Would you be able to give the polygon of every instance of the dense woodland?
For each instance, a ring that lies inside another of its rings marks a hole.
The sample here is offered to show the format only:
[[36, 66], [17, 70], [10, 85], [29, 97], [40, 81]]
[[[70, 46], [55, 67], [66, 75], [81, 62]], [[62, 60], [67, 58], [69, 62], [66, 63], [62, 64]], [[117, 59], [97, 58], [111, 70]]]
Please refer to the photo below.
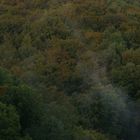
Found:
[[140, 140], [140, 0], [0, 0], [0, 140]]

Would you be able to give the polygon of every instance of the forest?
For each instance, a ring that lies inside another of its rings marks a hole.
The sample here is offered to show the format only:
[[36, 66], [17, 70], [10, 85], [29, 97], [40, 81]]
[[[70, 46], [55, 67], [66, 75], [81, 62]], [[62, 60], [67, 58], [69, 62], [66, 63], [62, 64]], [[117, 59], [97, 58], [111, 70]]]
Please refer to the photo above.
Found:
[[0, 0], [0, 140], [140, 140], [140, 0]]

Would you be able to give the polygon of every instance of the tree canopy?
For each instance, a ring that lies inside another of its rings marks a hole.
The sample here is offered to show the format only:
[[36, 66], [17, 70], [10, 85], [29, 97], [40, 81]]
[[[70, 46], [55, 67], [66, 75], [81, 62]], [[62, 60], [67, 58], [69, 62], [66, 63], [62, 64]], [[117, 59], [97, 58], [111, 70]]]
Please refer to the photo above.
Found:
[[140, 140], [139, 130], [140, 132], [140, 1], [138, 0], [81, 0], [0, 0], [0, 140]]

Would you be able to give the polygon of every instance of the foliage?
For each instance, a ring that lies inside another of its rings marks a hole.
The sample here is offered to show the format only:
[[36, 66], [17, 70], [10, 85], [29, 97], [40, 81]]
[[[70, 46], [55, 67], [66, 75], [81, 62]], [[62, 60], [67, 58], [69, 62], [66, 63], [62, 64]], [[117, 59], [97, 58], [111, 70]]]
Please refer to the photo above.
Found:
[[140, 0], [115, 0], [46, 0], [0, 0], [0, 139], [5, 140], [73, 140], [108, 140], [112, 139], [125, 140], [139, 140], [140, 136], [139, 132], [140, 126], [140, 50]]

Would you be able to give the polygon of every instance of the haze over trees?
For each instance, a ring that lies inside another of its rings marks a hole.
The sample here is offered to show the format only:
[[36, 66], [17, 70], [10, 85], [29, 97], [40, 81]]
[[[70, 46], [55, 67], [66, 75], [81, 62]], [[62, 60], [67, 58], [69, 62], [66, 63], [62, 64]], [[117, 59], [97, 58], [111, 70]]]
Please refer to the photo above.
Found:
[[0, 0], [0, 140], [140, 140], [140, 48], [140, 1], [138, 0], [53, 0]]

